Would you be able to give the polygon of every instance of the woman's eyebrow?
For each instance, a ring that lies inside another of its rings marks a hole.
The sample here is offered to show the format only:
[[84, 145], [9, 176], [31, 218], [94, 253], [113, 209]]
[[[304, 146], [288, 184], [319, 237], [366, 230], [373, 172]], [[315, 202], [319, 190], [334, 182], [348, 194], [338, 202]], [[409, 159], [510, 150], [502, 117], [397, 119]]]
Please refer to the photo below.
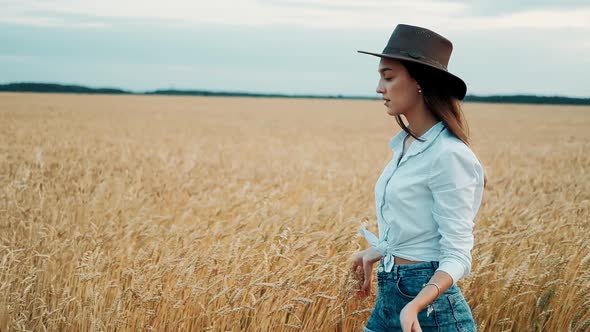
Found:
[[382, 68], [377, 71], [380, 73], [384, 73], [384, 72], [389, 70], [390, 71], [393, 69], [386, 67], [384, 68]]

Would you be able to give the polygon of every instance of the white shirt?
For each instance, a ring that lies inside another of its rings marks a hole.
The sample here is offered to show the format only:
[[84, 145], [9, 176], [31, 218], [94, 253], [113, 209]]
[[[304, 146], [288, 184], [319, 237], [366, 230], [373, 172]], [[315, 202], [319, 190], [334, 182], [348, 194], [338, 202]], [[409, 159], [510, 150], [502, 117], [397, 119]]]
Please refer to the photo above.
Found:
[[402, 130], [389, 140], [389, 146], [394, 152], [392, 160], [386, 165], [375, 186], [375, 201], [379, 234], [378, 238], [363, 226], [358, 230], [383, 256], [385, 271], [390, 272], [394, 264], [392, 255], [415, 261], [439, 261], [438, 270], [446, 272], [453, 278], [453, 286], [460, 279], [470, 274], [472, 257], [471, 252], [474, 242], [473, 231], [474, 221], [482, 201], [483, 191], [484, 171], [479, 161], [470, 148], [448, 130], [441, 120], [420, 136], [425, 142], [414, 140], [400, 160], [404, 138], [409, 135]]

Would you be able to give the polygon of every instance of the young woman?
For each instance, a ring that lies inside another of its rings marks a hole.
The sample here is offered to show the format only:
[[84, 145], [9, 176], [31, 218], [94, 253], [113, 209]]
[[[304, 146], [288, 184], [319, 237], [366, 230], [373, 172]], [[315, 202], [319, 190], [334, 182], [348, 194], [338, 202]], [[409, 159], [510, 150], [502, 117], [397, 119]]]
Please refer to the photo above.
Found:
[[[460, 78], [448, 72], [447, 67], [452, 50], [452, 42], [431, 30], [415, 26], [400, 24], [395, 29], [382, 53], [360, 52], [380, 57], [377, 93], [381, 94], [388, 114], [395, 117], [401, 129], [388, 143], [393, 152], [393, 158], [385, 167], [375, 186], [375, 199], [379, 238], [362, 226], [359, 231], [371, 245], [368, 249], [354, 254], [351, 268], [361, 281], [359, 296], [364, 297], [370, 294], [373, 264], [379, 261], [377, 297], [375, 307], [364, 329], [368, 332], [397, 331], [476, 331], [476, 325], [470, 308], [456, 282], [471, 273], [474, 221], [482, 201], [485, 179], [481, 163], [469, 147], [468, 129], [459, 104], [466, 94], [466, 85]], [[401, 114], [406, 118], [408, 125], [403, 124]]]

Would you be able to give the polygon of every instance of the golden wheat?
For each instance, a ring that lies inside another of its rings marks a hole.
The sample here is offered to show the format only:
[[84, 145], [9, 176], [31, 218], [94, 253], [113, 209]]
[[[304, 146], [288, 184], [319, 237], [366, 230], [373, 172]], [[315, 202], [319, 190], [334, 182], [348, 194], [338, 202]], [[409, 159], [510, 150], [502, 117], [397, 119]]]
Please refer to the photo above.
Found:
[[[376, 284], [370, 297], [360, 300], [354, 293], [355, 284], [348, 269], [352, 252], [368, 246], [355, 232], [364, 221], [375, 232], [373, 185], [391, 155], [386, 142], [400, 129], [379, 103], [372, 101], [25, 94], [0, 94], [0, 230], [0, 330], [71, 331], [99, 330], [210, 331], [356, 331], [364, 325], [374, 304]], [[471, 306], [481, 331], [582, 331], [590, 329], [590, 239], [590, 107], [464, 103], [471, 129], [473, 148], [484, 165], [489, 182], [476, 224], [472, 275], [458, 282]]]

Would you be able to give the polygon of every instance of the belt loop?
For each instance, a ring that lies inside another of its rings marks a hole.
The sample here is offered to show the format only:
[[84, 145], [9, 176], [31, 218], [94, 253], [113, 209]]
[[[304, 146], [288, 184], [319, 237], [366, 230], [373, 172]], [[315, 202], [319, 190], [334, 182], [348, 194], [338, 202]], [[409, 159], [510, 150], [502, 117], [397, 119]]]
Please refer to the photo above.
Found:
[[400, 279], [399, 278], [399, 265], [395, 264], [393, 266], [393, 272], [394, 280]]
[[433, 269], [434, 270], [435, 270], [439, 267], [436, 265], [438, 265], [436, 261], [432, 261], [430, 262]]

